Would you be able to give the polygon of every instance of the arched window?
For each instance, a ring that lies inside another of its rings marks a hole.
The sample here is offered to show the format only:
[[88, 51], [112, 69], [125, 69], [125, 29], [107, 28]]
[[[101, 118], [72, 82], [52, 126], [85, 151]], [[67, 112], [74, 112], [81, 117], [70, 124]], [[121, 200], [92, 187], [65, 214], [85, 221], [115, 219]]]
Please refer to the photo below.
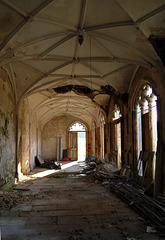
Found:
[[120, 110], [119, 106], [118, 106], [115, 104], [113, 112], [113, 116], [112, 120], [116, 120], [120, 118], [121, 116]]
[[86, 131], [86, 129], [85, 125], [81, 124], [83, 123], [75, 122], [77, 123], [73, 123], [69, 128], [69, 131], [74, 131], [81, 132]]
[[[157, 148], [157, 97], [153, 92], [153, 90], [149, 84], [146, 84], [138, 91], [135, 103], [136, 123], [136, 145], [137, 159], [139, 159], [140, 153], [145, 152], [156, 152]], [[139, 161], [138, 166], [139, 176], [143, 176], [144, 172], [144, 168], [143, 163], [140, 159]], [[153, 164], [152, 168], [153, 172], [153, 177], [154, 179], [155, 165], [155, 159], [153, 159]]]

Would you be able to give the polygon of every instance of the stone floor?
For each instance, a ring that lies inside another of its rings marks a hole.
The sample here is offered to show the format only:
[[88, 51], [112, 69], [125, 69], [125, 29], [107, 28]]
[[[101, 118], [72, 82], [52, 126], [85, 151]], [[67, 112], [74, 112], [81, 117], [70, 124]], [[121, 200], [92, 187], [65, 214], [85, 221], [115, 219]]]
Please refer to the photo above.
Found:
[[2, 240], [97, 240], [101, 239], [108, 240], [134, 240], [143, 239], [154, 240], [163, 239], [158, 232], [156, 233], [146, 233], [147, 226], [152, 226], [150, 222], [145, 221], [136, 213], [131, 209], [115, 195], [100, 184], [93, 183], [88, 177], [78, 177], [76, 171], [81, 169], [79, 164], [66, 163], [64, 168], [60, 171], [36, 169], [19, 184], [14, 187], [15, 191], [20, 193], [24, 198], [24, 202], [12, 208], [1, 213], [0, 222]]

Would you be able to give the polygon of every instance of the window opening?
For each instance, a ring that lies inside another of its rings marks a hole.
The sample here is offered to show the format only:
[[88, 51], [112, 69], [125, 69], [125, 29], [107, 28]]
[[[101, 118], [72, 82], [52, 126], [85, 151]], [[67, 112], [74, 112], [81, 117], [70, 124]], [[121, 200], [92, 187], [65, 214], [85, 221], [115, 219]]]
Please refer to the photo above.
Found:
[[[140, 106], [138, 103], [137, 110], [137, 148], [138, 156], [140, 156], [140, 153], [142, 149], [142, 125], [141, 110]], [[142, 173], [143, 168], [142, 166], [142, 162], [139, 157], [139, 167], [138, 165], [139, 172], [139, 176], [140, 176], [144, 175]]]
[[86, 127], [81, 123], [78, 122], [74, 123], [74, 124], [70, 126], [69, 131], [80, 131], [78, 132], [82, 131], [86, 131]]
[[149, 101], [145, 100], [144, 104], [144, 108], [145, 114], [147, 112], [148, 108], [148, 102]]
[[86, 132], [78, 132], [78, 159], [79, 161], [84, 160], [85, 160], [86, 156]]
[[114, 118], [113, 116], [112, 120], [116, 120], [120, 118], [121, 116], [120, 110], [119, 106], [118, 106], [115, 104], [113, 112]]
[[[153, 89], [147, 84], [141, 88], [138, 93], [137, 96], [135, 104], [136, 114], [136, 141], [137, 159], [139, 160], [138, 165], [138, 173], [141, 177], [142, 176], [144, 175], [144, 171], [145, 165], [142, 159], [140, 159], [141, 154], [141, 151], [154, 151], [156, 154], [157, 148], [157, 139], [158, 141], [157, 132], [157, 96], [153, 93]], [[155, 177], [155, 156], [153, 160], [152, 170], [152, 174], [153, 180]]]

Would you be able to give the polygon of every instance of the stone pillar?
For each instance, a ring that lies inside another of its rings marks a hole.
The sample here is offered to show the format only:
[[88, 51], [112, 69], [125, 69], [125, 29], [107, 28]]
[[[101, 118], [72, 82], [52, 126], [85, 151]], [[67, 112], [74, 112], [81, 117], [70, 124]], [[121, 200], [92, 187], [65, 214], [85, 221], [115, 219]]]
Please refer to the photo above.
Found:
[[26, 128], [25, 124], [23, 124], [22, 129], [22, 172], [23, 174], [27, 174], [30, 170], [29, 165], [29, 140], [28, 142], [29, 138], [28, 140], [29, 135], [28, 137], [28, 132]]
[[144, 122], [143, 121], [144, 117], [143, 119], [143, 113], [144, 115], [145, 111], [144, 107], [146, 99], [143, 97], [140, 102], [141, 114], [141, 129], [142, 133], [141, 131], [142, 135], [142, 139], [141, 137], [142, 143], [142, 150], [144, 150], [145, 142], [143, 141], [145, 141], [143, 133]]
[[94, 158], [95, 156], [95, 128], [93, 128], [92, 133], [92, 150], [93, 148], [92, 154]]
[[[138, 156], [139, 158], [138, 153], [138, 139], [137, 126], [138, 128], [137, 119], [137, 115], [138, 103], [136, 103], [134, 108], [134, 112], [133, 117], [134, 115], [133, 123], [134, 133], [133, 131], [134, 137], [134, 141], [135, 139], [134, 144], [134, 158], [136, 161], [137, 163], [138, 159]], [[134, 164], [134, 165], [136, 169], [136, 165], [138, 164]]]
[[158, 194], [161, 193], [162, 189], [161, 190], [162, 183], [163, 167], [163, 154], [162, 137], [162, 133], [161, 112], [161, 103], [159, 98], [157, 101], [157, 105], [158, 121], [158, 140], [156, 156], [156, 164], [155, 175], [154, 192], [154, 198], [157, 198]]
[[62, 160], [63, 154], [63, 140], [61, 136], [60, 138], [60, 160]]
[[137, 113], [138, 105], [136, 102], [134, 109], [134, 111], [132, 111], [132, 134], [133, 150], [133, 168], [136, 172], [137, 169], [138, 161], [138, 143], [137, 145], [138, 141], [137, 126]]
[[61, 160], [60, 159], [59, 152], [60, 154], [60, 140], [58, 136], [57, 139], [57, 154], [56, 158], [57, 156], [57, 161]]
[[144, 108], [145, 100], [147, 99], [144, 98], [142, 99], [141, 99], [140, 103], [139, 103], [141, 111], [141, 115], [145, 114], [144, 113]]
[[32, 136], [31, 131], [32, 126], [31, 128], [31, 123], [29, 123], [29, 166], [32, 171], [33, 166], [32, 165], [32, 155], [31, 157], [32, 153], [31, 155], [32, 145], [31, 140]]
[[154, 94], [150, 94], [152, 95], [148, 98], [149, 112], [149, 129], [150, 143], [150, 151], [153, 151], [153, 114], [152, 110], [153, 106], [153, 102]]

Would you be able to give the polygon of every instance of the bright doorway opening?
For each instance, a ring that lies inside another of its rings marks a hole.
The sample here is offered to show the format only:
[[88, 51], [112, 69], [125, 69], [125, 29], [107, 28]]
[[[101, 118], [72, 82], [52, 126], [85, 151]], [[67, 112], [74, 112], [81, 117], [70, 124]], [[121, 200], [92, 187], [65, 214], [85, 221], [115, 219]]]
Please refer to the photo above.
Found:
[[85, 160], [86, 156], [86, 126], [81, 123], [77, 122], [75, 123], [73, 123], [69, 128], [69, 133], [68, 152], [69, 158], [72, 160], [78, 160], [80, 161]]
[[76, 133], [78, 134], [78, 158], [79, 162], [81, 160], [85, 160], [86, 156], [86, 132], [80, 132]]

